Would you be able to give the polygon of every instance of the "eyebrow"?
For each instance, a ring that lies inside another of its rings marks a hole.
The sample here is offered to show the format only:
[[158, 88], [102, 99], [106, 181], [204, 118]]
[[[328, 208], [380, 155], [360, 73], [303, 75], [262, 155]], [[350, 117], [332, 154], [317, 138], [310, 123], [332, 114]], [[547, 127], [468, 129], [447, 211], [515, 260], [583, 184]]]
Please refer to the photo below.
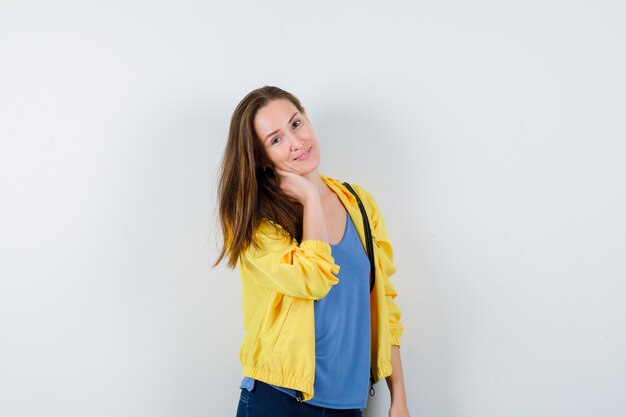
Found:
[[[267, 135], [264, 140], [264, 144], [266, 142], [269, 137], [273, 135], [279, 131], [279, 129], [277, 129]], [[294, 118], [299, 112], [295, 112], [291, 117], [288, 122], [287, 124], [290, 124]]]

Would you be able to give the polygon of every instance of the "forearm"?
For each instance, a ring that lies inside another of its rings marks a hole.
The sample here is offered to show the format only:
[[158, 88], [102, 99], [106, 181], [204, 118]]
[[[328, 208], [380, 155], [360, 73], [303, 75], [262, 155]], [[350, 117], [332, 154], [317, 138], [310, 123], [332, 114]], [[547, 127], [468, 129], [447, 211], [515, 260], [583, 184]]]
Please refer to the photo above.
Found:
[[307, 198], [303, 204], [303, 230], [302, 241], [309, 240], [318, 240], [326, 242], [329, 242], [327, 231], [325, 218], [319, 194], [315, 193], [311, 197]]
[[386, 377], [386, 382], [390, 392], [391, 398], [391, 407], [393, 408], [397, 407], [403, 409], [407, 409], [407, 401], [400, 352], [400, 348], [397, 346], [391, 346], [391, 351], [392, 373], [390, 376]]

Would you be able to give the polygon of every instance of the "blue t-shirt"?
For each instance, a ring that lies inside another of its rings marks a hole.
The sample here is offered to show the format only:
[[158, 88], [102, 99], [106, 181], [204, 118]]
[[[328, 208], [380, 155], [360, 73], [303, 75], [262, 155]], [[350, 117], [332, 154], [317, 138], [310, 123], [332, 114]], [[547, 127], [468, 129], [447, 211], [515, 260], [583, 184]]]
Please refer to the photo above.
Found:
[[[365, 408], [367, 404], [369, 381], [370, 357], [370, 324], [369, 281], [370, 267], [368, 258], [350, 216], [346, 214], [347, 220], [343, 238], [337, 245], [331, 245], [332, 255], [340, 270], [338, 276], [339, 282], [333, 286], [325, 297], [314, 303], [316, 365], [315, 369], [314, 396], [308, 403], [325, 408], [346, 409]], [[252, 390], [255, 380], [245, 377], [239, 387]], [[292, 389], [274, 386], [277, 389], [295, 397], [297, 393]]]

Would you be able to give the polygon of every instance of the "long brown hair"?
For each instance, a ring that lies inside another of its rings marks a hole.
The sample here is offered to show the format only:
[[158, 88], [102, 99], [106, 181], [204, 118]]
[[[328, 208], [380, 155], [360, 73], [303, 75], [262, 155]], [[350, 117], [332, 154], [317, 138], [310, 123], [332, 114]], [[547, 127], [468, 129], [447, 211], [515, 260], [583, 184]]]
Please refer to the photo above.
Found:
[[256, 135], [253, 123], [257, 111], [275, 99], [288, 99], [301, 113], [305, 113], [300, 101], [292, 94], [274, 86], [265, 86], [249, 92], [237, 106], [232, 116], [227, 142], [222, 162], [218, 193], [219, 218], [223, 235], [223, 246], [214, 266], [218, 264], [227, 256], [230, 269], [235, 266], [240, 255], [250, 244], [255, 245], [254, 232], [263, 219], [270, 220], [275, 225], [279, 225], [290, 238], [300, 241], [302, 236], [302, 205], [284, 195], [278, 187], [278, 179], [271, 167], [270, 162]]

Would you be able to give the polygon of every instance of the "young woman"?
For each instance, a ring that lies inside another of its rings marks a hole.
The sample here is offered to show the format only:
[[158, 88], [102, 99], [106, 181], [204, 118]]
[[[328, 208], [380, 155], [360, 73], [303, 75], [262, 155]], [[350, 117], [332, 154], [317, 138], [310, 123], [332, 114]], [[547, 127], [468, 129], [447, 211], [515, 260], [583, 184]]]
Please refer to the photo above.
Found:
[[219, 214], [225, 243], [216, 264], [226, 258], [231, 268], [237, 265], [242, 279], [243, 316], [246, 334], [239, 353], [244, 375], [236, 417], [360, 416], [375, 382], [385, 377], [391, 394], [390, 417], [409, 417], [399, 349], [403, 328], [400, 322], [400, 310], [393, 301], [397, 294], [389, 278], [395, 271], [390, 244], [381, 214], [372, 196], [358, 185], [353, 186], [367, 213], [373, 235], [375, 264], [374, 282], [370, 284], [370, 262], [365, 250], [366, 236], [357, 199], [342, 182], [319, 174], [320, 147], [306, 112], [296, 97], [276, 87], [267, 86], [250, 92], [238, 105], [233, 114], [223, 161], [219, 192]]

